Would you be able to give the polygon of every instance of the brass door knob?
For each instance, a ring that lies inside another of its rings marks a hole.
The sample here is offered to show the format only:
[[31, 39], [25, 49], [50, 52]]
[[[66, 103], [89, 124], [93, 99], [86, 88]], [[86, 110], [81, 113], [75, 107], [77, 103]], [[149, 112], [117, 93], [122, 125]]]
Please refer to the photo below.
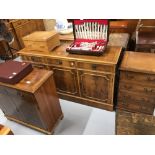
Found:
[[71, 62], [70, 65], [73, 66], [74, 66], [74, 62]]

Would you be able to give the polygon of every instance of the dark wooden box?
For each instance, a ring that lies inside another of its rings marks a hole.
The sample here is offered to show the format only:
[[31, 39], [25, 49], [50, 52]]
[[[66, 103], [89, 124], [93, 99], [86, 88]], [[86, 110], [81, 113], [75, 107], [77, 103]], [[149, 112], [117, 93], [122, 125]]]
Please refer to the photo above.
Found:
[[22, 62], [10, 60], [11, 61], [4, 62], [6, 63], [1, 63], [0, 66], [0, 82], [9, 83], [9, 84], [13, 84], [17, 83], [22, 79], [28, 74], [32, 71], [33, 68], [32, 67], [31, 63], [26, 62]]
[[108, 42], [108, 38], [109, 26], [108, 20], [102, 19], [93, 19], [79, 20], [75, 19], [77, 20], [73, 20], [73, 26], [74, 38], [74, 42], [68, 47], [67, 47], [66, 51], [72, 54], [92, 55], [97, 55], [95, 56], [101, 55], [103, 54], [106, 48]]

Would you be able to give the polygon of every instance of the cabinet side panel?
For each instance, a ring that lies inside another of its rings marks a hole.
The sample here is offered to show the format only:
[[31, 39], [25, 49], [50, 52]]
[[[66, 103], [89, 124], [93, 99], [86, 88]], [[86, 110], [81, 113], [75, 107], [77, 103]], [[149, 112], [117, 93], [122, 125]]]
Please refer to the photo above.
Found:
[[52, 75], [51, 77], [49, 77], [45, 83], [35, 92], [35, 96], [38, 103], [39, 108], [42, 116], [44, 120], [48, 125], [48, 129], [51, 130], [52, 130], [55, 125], [60, 117], [62, 116], [62, 113], [58, 97], [56, 91], [56, 89]]

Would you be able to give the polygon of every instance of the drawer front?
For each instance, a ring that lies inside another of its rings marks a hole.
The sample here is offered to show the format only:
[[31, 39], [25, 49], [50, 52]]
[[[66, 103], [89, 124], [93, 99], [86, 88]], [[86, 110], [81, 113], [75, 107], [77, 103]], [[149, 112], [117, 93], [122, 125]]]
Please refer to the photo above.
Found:
[[151, 97], [143, 96], [138, 94], [125, 92], [126, 91], [120, 91], [118, 95], [118, 109], [123, 109], [129, 111], [146, 113], [147, 114], [151, 114], [152, 116], [155, 106], [155, 97]]
[[30, 56], [31, 60], [31, 61], [40, 63], [44, 63], [45, 62], [43, 57], [34, 56]]
[[23, 41], [26, 48], [31, 50], [32, 49], [39, 50], [37, 51], [43, 52], [47, 52], [48, 54], [49, 48], [50, 47], [48, 47], [46, 42], [42, 42], [28, 41]]
[[36, 56], [22, 55], [21, 54], [21, 59], [27, 61], [41, 63], [45, 63], [45, 61], [43, 57]]
[[125, 81], [134, 82], [142, 84], [155, 85], [155, 75], [151, 74], [138, 73], [132, 72], [127, 72], [121, 71], [120, 78], [121, 81]]
[[85, 69], [89, 70], [100, 71], [110, 72], [114, 72], [114, 67], [112, 66], [105, 65], [92, 63], [78, 62], [77, 63], [77, 67], [81, 69]]
[[62, 66], [63, 67], [70, 67], [75, 68], [76, 66], [75, 62], [73, 61], [69, 61], [58, 59], [56, 59], [46, 58], [46, 63], [50, 65]]
[[48, 71], [48, 66], [47, 65], [41, 64], [32, 63], [32, 65], [34, 68], [43, 69], [47, 69]]
[[129, 83], [121, 82], [119, 86], [119, 90], [126, 90], [131, 92], [140, 93], [146, 95], [155, 95], [155, 88], [150, 87], [148, 86], [144, 86], [136, 84], [132, 85], [134, 84]]
[[31, 57], [26, 55], [20, 55], [21, 59], [25, 61], [31, 61]]
[[16, 27], [20, 26], [28, 22], [29, 21], [31, 20], [29, 19], [23, 19], [19, 20], [16, 20], [12, 22], [13, 26]]

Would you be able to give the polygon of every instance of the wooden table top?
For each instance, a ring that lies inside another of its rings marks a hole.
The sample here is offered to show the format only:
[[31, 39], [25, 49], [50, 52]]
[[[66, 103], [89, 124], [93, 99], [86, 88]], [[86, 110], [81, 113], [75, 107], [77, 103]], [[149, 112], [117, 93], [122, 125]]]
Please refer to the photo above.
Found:
[[34, 70], [30, 73], [18, 83], [13, 85], [0, 82], [0, 85], [5, 86], [12, 88], [13, 88], [24, 91], [28, 92], [33, 93], [49, 78], [52, 74], [53, 72], [51, 71], [38, 69], [34, 68], [36, 69], [32, 69]]
[[89, 56], [85, 55], [69, 54], [70, 53], [66, 52], [66, 48], [71, 44], [69, 43], [61, 43], [61, 45], [60, 46], [56, 48], [52, 51], [48, 53], [40, 52], [41, 51], [27, 50], [26, 48], [19, 51], [18, 54], [20, 55], [24, 55], [35, 56], [56, 58], [59, 59], [59, 58], [64, 59], [78, 61], [76, 60], [81, 61], [90, 62], [101, 63], [115, 65], [117, 64], [118, 60], [122, 50], [122, 47], [114, 46], [108, 46], [102, 56]]
[[148, 53], [134, 52], [129, 51], [125, 52], [120, 68], [120, 70], [132, 71], [137, 72], [148, 73], [155, 74], [155, 54], [153, 53]]

